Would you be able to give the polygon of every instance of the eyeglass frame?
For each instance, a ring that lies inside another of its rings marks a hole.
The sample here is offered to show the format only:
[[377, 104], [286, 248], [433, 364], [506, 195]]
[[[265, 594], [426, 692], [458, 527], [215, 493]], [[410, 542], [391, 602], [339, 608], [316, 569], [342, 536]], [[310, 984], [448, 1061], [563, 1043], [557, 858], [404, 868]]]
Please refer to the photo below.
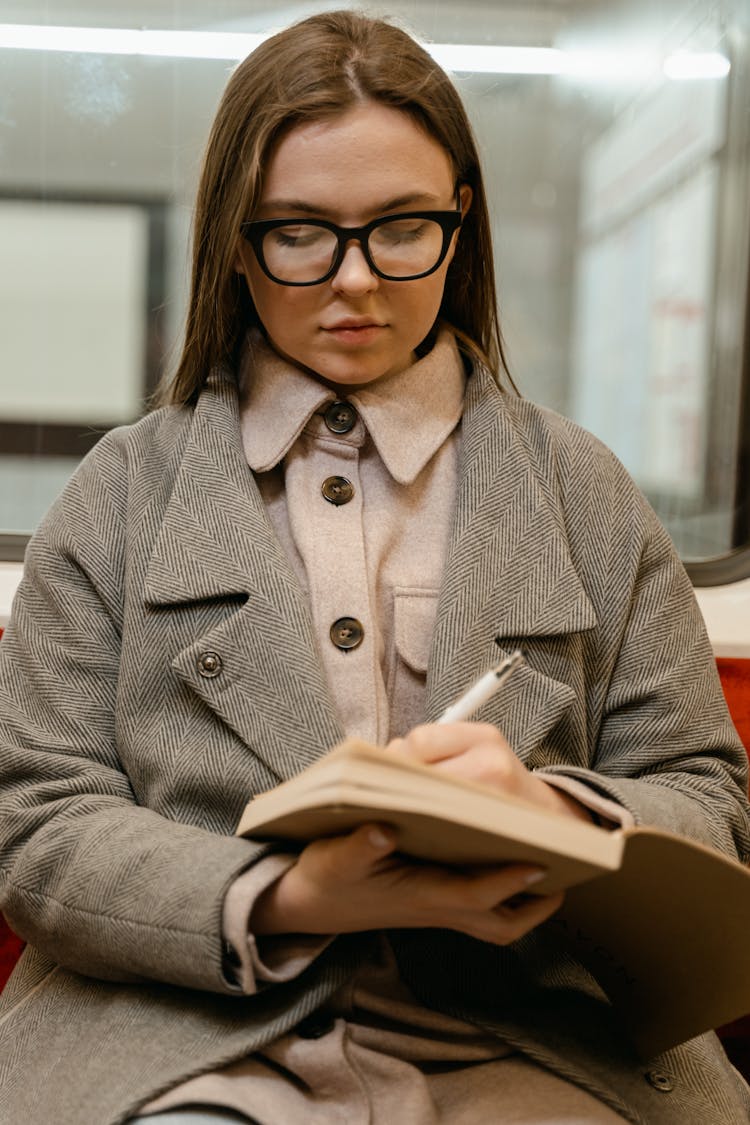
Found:
[[[295, 219], [244, 220], [240, 225], [240, 233], [251, 245], [261, 268], [268, 278], [277, 284], [296, 287], [306, 287], [325, 283], [338, 272], [350, 242], [357, 241], [369, 268], [376, 276], [389, 281], [413, 281], [429, 276], [439, 268], [447, 255], [452, 235], [462, 226], [463, 218], [459, 187], [456, 191], [457, 208], [451, 210], [402, 212], [377, 218], [359, 227], [342, 227], [327, 220], [303, 218]], [[367, 245], [371, 232], [379, 226], [400, 220], [419, 218], [435, 222], [442, 228], [443, 244], [436, 263], [429, 269], [420, 273], [403, 277], [395, 277], [380, 270], [373, 261]], [[314, 281], [284, 281], [272, 274], [265, 261], [262, 246], [265, 235], [271, 230], [290, 225], [313, 226], [328, 230], [336, 236], [337, 248], [331, 266], [324, 276]]]

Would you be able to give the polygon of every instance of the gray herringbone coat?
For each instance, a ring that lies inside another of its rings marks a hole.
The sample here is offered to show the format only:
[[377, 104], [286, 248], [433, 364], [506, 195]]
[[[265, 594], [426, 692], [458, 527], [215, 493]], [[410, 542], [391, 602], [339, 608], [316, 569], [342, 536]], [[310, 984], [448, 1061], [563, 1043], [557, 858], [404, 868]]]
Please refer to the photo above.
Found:
[[[0, 1125], [115, 1125], [146, 1099], [191, 1074], [236, 1059], [291, 1027], [335, 990], [371, 947], [366, 934], [338, 939], [301, 979], [247, 998], [222, 975], [221, 906], [228, 884], [264, 850], [231, 834], [247, 798], [302, 769], [339, 739], [341, 732], [317, 658], [307, 603], [273, 533], [241, 450], [234, 381], [224, 374], [211, 381], [194, 411], [167, 409], [103, 438], [53, 508], [31, 544], [10, 627], [0, 646], [0, 908], [29, 946], [2, 997], [0, 1012]], [[499, 725], [527, 765], [578, 776], [631, 809], [635, 816], [745, 856], [749, 841], [743, 753], [726, 714], [710, 651], [688, 582], [660, 526], [609, 452], [571, 424], [499, 391], [480, 369], [469, 380], [457, 511], [429, 665], [428, 714], [432, 718], [497, 657], [496, 633], [511, 647], [521, 640], [530, 664], [480, 716]], [[391, 935], [404, 978], [426, 1002], [487, 1026], [640, 1125], [737, 1125], [750, 1119], [750, 1095], [709, 1035], [642, 1066], [635, 1060], [600, 992], [581, 967], [555, 950], [554, 928], [544, 927], [506, 950], [451, 933], [409, 930]], [[672, 1091], [658, 1091], [645, 1078], [648, 1069], [668, 1072]], [[204, 652], [220, 655], [220, 674], [205, 677]]]

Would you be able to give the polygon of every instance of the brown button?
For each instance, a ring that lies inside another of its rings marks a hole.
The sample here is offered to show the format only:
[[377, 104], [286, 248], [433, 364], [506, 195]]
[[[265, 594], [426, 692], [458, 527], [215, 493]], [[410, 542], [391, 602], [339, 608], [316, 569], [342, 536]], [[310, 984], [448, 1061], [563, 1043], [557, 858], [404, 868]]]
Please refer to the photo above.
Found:
[[337, 506], [348, 503], [352, 498], [354, 494], [354, 489], [351, 483], [347, 478], [340, 476], [331, 476], [324, 481], [321, 489], [323, 497], [329, 502]]
[[646, 1080], [654, 1089], [664, 1093], [668, 1093], [674, 1090], [674, 1086], [673, 1081], [669, 1075], [663, 1072], [656, 1070], [652, 1070], [645, 1074]]
[[359, 620], [349, 617], [343, 617], [336, 620], [330, 628], [330, 637], [334, 645], [341, 650], [347, 651], [356, 648], [361, 644], [364, 637], [364, 627]]
[[325, 412], [324, 419], [327, 426], [334, 433], [341, 434], [350, 432], [356, 424], [357, 418], [357, 413], [354, 407], [348, 402], [337, 400], [330, 405]]
[[197, 661], [197, 668], [200, 675], [205, 678], [214, 678], [220, 674], [222, 670], [222, 662], [220, 657], [216, 652], [208, 651], [200, 654]]

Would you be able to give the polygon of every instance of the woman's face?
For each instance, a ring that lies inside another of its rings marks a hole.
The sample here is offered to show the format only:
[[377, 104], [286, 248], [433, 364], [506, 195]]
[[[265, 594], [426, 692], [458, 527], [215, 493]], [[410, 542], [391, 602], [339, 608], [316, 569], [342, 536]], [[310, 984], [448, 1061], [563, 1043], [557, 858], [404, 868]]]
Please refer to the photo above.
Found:
[[[456, 207], [454, 173], [447, 152], [405, 113], [371, 101], [330, 120], [302, 125], [292, 130], [276, 147], [266, 171], [263, 195], [254, 219], [321, 218], [343, 226], [358, 226], [390, 213], [420, 210], [448, 211]], [[411, 281], [387, 281], [372, 273], [357, 242], [350, 241], [337, 273], [327, 281], [307, 287], [284, 286], [270, 279], [260, 267], [250, 243], [240, 239], [236, 267], [246, 278], [257, 312], [273, 347], [283, 356], [309, 369], [336, 387], [361, 386], [403, 369], [413, 362], [415, 348], [429, 333], [439, 310], [448, 266], [455, 250], [457, 233], [441, 266], [429, 276]], [[461, 206], [465, 214], [471, 199], [471, 189], [461, 187]]]

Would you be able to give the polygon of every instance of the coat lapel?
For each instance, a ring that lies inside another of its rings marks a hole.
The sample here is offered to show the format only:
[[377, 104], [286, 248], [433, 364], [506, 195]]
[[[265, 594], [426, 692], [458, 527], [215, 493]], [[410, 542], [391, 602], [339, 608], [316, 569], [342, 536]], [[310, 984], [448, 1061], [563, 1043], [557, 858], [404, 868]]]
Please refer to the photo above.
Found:
[[[273, 530], [241, 447], [236, 390], [228, 374], [215, 374], [197, 403], [185, 451], [146, 574], [145, 600], [153, 607], [231, 599], [244, 602], [241, 608], [196, 639], [172, 660], [178, 676], [283, 779], [298, 773], [343, 737], [317, 651], [306, 597]], [[219, 656], [219, 671], [206, 676], [206, 653]]]
[[477, 678], [515, 648], [522, 647], [529, 661], [476, 717], [497, 723], [523, 759], [573, 703], [574, 690], [534, 666], [533, 652], [536, 640], [579, 632], [596, 626], [596, 615], [571, 559], [566, 533], [553, 492], [554, 461], [544, 462], [546, 451], [542, 426], [534, 413], [522, 427], [518, 421], [518, 409], [507, 400], [488, 372], [478, 366], [468, 382], [462, 429], [461, 468], [453, 530], [439, 602], [428, 673], [428, 719], [434, 719]]

